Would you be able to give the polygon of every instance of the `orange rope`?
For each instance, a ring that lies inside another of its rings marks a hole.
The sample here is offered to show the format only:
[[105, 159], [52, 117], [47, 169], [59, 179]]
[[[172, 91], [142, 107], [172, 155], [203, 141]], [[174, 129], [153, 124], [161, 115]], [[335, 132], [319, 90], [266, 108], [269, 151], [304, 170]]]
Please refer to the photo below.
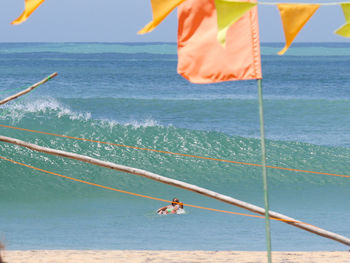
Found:
[[[211, 160], [222, 162], [238, 164], [245, 165], [261, 167], [263, 165], [259, 164], [249, 163], [222, 159], [207, 157], [185, 154], [159, 150], [144, 148], [113, 143], [94, 140], [70, 136], [51, 133], [40, 131], [16, 127], [5, 125], [0, 124], [0, 128], [1, 127], [36, 133], [59, 137], [72, 139], [91, 142], [105, 144], [115, 146], [128, 148], [140, 150], [150, 151], [160, 153], [175, 155], [200, 159]], [[267, 168], [283, 170], [289, 171], [318, 174], [333, 176], [350, 178], [350, 175], [344, 175], [340, 174], [328, 173], [313, 171], [303, 170], [299, 169], [289, 168], [274, 166], [266, 166]]]
[[[67, 176], [63, 175], [53, 172], [42, 169], [29, 165], [12, 160], [4, 157], [0, 156], [0, 159], [14, 163], [20, 165], [36, 170], [49, 174], [53, 175], [74, 181], [86, 184], [105, 189], [122, 193], [136, 196], [150, 199], [169, 203], [173, 202], [164, 199], [158, 198], [126, 191], [106, 186], [101, 185]], [[245, 216], [250, 217], [261, 218], [265, 219], [265, 216], [253, 215], [235, 212], [229, 211], [210, 208], [199, 206], [187, 204], [184, 204], [184, 206], [208, 210], [212, 211], [225, 213]], [[289, 222], [303, 224], [313, 226], [309, 224], [299, 221], [287, 220], [270, 217], [270, 219], [278, 221]]]

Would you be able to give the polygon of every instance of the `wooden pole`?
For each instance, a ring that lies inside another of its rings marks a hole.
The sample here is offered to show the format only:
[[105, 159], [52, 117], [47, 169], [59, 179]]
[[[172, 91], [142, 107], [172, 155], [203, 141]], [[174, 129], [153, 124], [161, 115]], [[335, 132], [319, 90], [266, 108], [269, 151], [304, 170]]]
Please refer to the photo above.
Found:
[[[165, 177], [154, 173], [139, 169], [104, 161], [90, 157], [64, 151], [44, 147], [26, 142], [13, 138], [2, 136], [0, 136], [0, 142], [4, 142], [22, 146], [35, 151], [68, 158], [77, 160], [99, 166], [123, 172], [145, 177], [152, 180], [187, 190], [236, 206], [253, 212], [261, 215], [265, 215], [265, 209], [243, 201], [203, 188], [177, 180]], [[286, 223], [313, 233], [336, 241], [346, 245], [350, 246], [350, 239], [345, 237], [308, 224], [307, 224], [295, 219], [273, 211], [269, 211], [269, 216], [272, 218], [279, 219]]]
[[265, 217], [266, 238], [267, 248], [267, 253], [268, 263], [272, 263], [271, 246], [271, 237], [270, 224], [269, 209], [268, 186], [267, 178], [266, 159], [265, 137], [264, 132], [264, 118], [263, 105], [262, 84], [262, 80], [258, 78], [257, 82], [258, 86], [259, 108], [260, 130], [261, 143], [262, 163], [262, 171], [264, 191], [264, 195]]
[[42, 80], [34, 84], [28, 88], [16, 94], [4, 99], [0, 101], [0, 105], [2, 105], [6, 103], [19, 97], [28, 93], [39, 86], [43, 84], [54, 77], [57, 76], [57, 72], [54, 73]]

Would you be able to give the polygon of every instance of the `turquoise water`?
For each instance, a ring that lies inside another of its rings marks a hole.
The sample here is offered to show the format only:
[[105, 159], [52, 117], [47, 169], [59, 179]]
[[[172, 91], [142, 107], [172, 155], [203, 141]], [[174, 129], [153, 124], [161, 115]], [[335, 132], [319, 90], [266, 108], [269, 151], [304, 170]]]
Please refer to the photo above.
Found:
[[[0, 113], [0, 124], [140, 147], [244, 162], [261, 163], [256, 81], [229, 82], [210, 85], [192, 85], [176, 74], [176, 45], [171, 43], [138, 44], [124, 43], [113, 44], [105, 43], [35, 43], [0, 44], [0, 98], [6, 97], [56, 71], [60, 75], [30, 94], [1, 108]], [[9, 249], [94, 249], [265, 250], [264, 220], [201, 210], [187, 207], [185, 216], [157, 216], [154, 211], [165, 203], [106, 190], [74, 182], [0, 160], [0, 237]], [[283, 44], [263, 44], [262, 51], [267, 161], [269, 165], [338, 174], [350, 175], [350, 91], [349, 44], [297, 44], [283, 57], [274, 55]], [[0, 134], [54, 148], [79, 153], [125, 165], [136, 167], [207, 188], [263, 207], [261, 169], [257, 167], [162, 154], [48, 136], [0, 127]], [[268, 169], [271, 209], [350, 238], [349, 178]], [[169, 200], [176, 196], [185, 203], [238, 212], [246, 211], [189, 192], [132, 175], [125, 174], [70, 160], [38, 153], [0, 142], [1, 156], [64, 175], [132, 192]], [[272, 246], [274, 250], [344, 250], [345, 246], [279, 222], [272, 222]]]

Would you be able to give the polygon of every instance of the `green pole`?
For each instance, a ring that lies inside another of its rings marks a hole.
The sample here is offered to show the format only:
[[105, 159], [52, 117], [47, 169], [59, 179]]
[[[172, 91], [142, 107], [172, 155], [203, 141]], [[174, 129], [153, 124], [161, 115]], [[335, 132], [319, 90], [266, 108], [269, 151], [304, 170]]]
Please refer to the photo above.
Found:
[[272, 263], [271, 250], [271, 238], [270, 229], [269, 208], [268, 188], [267, 181], [266, 159], [265, 143], [264, 126], [263, 98], [262, 91], [262, 81], [263, 80], [259, 79], [257, 80], [258, 84], [259, 105], [260, 127], [261, 144], [262, 162], [262, 170], [264, 189], [264, 194], [265, 216], [266, 235], [267, 249], [267, 253], [268, 263]]

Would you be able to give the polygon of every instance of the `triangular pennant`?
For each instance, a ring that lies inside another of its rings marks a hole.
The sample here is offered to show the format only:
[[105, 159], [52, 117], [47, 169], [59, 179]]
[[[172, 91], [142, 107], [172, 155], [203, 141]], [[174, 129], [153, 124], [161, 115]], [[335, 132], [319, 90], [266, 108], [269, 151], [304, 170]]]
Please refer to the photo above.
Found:
[[346, 37], [350, 37], [350, 3], [342, 3], [341, 5], [344, 15], [346, 22], [346, 23], [335, 31], [335, 33], [341, 36]]
[[139, 34], [144, 34], [150, 32], [160, 24], [178, 5], [185, 1], [186, 0], [151, 0], [152, 10], [153, 16], [153, 20], [149, 23], [142, 29], [137, 33]]
[[219, 41], [224, 46], [226, 41], [226, 36], [228, 28], [241, 18], [243, 15], [253, 7], [257, 5], [257, 3], [249, 2], [238, 2], [227, 0], [215, 0], [215, 4], [216, 8], [218, 25], [218, 33], [217, 37]]
[[345, 24], [341, 27], [335, 31], [335, 33], [341, 36], [346, 37], [350, 37], [350, 23], [347, 23]]
[[320, 6], [319, 4], [291, 4], [285, 3], [287, 4], [278, 4], [277, 6], [280, 12], [282, 22], [286, 41], [286, 46], [277, 54], [281, 55], [284, 54], [291, 44], [299, 32]]
[[23, 22], [34, 12], [36, 8], [42, 4], [45, 0], [25, 0], [25, 9], [21, 15], [20, 17], [19, 17], [10, 24], [19, 24]]

